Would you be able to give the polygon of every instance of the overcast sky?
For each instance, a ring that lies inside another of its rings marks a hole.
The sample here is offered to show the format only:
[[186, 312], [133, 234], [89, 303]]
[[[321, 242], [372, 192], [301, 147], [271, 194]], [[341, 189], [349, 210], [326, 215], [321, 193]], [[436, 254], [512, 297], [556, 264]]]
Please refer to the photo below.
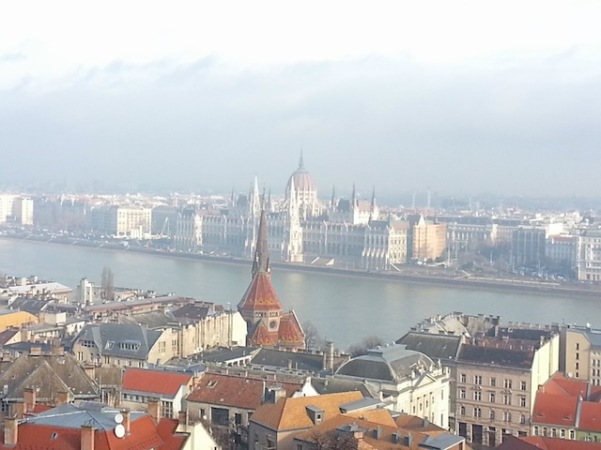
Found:
[[134, 1], [72, 2], [54, 1], [0, 3], [0, 185], [86, 187], [118, 186], [130, 190], [164, 188], [194, 191], [246, 190], [255, 174], [261, 184], [281, 193], [303, 147], [305, 165], [316, 180], [322, 197], [329, 197], [333, 183], [342, 194], [355, 182], [366, 193], [373, 186], [385, 195], [430, 187], [438, 193], [465, 195], [485, 192], [502, 195], [598, 195], [601, 187], [601, 2], [595, 1], [380, 1], [376, 2], [326, 1], [162, 2]]

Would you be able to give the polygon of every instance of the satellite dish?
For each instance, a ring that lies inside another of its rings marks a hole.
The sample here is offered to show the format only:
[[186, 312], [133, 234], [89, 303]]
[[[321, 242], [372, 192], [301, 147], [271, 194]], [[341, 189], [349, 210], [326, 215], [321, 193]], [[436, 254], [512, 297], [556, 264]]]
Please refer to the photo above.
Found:
[[120, 439], [122, 439], [125, 435], [125, 427], [121, 424], [119, 424], [115, 427], [114, 432], [115, 436]]
[[117, 413], [114, 417], [114, 419], [115, 423], [120, 424], [123, 422], [124, 418], [122, 414], [121, 413]]

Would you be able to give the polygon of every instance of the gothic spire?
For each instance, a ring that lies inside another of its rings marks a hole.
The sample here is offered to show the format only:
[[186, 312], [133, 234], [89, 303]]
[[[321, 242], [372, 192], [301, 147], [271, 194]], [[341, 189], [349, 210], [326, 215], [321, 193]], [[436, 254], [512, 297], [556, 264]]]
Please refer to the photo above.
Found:
[[253, 277], [259, 272], [270, 273], [269, 260], [269, 254], [265, 213], [265, 209], [262, 209], [260, 219], [256, 246], [252, 270]]

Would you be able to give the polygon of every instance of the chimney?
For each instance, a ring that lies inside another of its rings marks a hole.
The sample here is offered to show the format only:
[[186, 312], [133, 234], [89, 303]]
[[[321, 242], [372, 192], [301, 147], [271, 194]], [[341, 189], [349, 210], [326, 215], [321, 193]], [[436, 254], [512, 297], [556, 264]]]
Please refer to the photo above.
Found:
[[65, 351], [63, 346], [57, 345], [52, 348], [52, 354], [56, 356], [64, 356]]
[[10, 411], [12, 415], [14, 415], [19, 419], [24, 418], [27, 411], [26, 408], [25, 404], [22, 402], [12, 403]]
[[18, 441], [18, 419], [15, 417], [9, 417], [4, 420], [4, 445], [9, 446], [15, 446]]
[[333, 342], [329, 341], [327, 341], [325, 346], [324, 353], [324, 370], [333, 371], [334, 365], [334, 346]]
[[188, 412], [185, 410], [180, 410], [178, 414], [178, 421], [179, 425], [184, 426], [188, 425]]
[[284, 388], [280, 387], [269, 387], [271, 388], [267, 388], [267, 391], [265, 395], [266, 401], [267, 403], [271, 403], [273, 404], [277, 403], [280, 399], [286, 398], [286, 391]]
[[31, 387], [28, 387], [23, 390], [23, 394], [24, 412], [32, 411], [34, 408], [36, 404], [36, 393], [35, 389]]
[[67, 391], [57, 391], [54, 395], [54, 406], [57, 407], [70, 402], [70, 393]]
[[81, 450], [94, 450], [94, 427], [89, 424], [84, 424], [81, 428], [81, 441], [80, 446]]
[[148, 414], [157, 422], [159, 421], [161, 417], [160, 404], [160, 400], [155, 398], [156, 399], [150, 399], [148, 402]]
[[41, 356], [42, 352], [42, 350], [40, 346], [33, 346], [30, 348], [29, 355], [32, 356]]
[[130, 410], [128, 409], [124, 409], [120, 412], [123, 416], [123, 425], [125, 429], [125, 433], [128, 434], [130, 433], [131, 417]]

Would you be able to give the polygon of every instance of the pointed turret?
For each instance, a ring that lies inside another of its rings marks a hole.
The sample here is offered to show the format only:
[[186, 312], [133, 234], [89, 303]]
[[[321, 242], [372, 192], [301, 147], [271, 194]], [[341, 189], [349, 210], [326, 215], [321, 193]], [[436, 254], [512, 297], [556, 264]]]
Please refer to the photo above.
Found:
[[258, 272], [268, 273], [270, 272], [269, 261], [269, 255], [267, 235], [265, 216], [265, 210], [262, 208], [259, 224], [256, 248], [255, 249], [255, 253], [253, 261], [252, 272], [253, 278]]

